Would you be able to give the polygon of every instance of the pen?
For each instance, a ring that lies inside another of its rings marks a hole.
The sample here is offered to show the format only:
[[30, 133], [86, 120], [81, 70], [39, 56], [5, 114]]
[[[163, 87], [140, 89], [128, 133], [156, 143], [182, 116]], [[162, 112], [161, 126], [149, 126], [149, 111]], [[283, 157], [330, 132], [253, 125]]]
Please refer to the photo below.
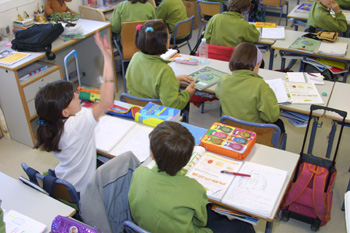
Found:
[[251, 175], [247, 174], [240, 173], [234, 172], [230, 172], [225, 170], [221, 170], [221, 173], [234, 175], [239, 176], [251, 177]]
[[318, 76], [308, 72], [307, 74], [314, 77], [316, 77]]

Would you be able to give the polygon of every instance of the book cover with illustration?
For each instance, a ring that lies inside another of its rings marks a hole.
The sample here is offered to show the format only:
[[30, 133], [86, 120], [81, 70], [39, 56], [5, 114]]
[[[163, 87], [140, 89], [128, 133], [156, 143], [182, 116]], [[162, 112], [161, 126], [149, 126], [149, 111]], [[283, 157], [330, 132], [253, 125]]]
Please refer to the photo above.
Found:
[[149, 102], [148, 104], [135, 114], [135, 121], [155, 127], [159, 124], [164, 121], [178, 121], [180, 118], [180, 114], [181, 110], [173, 108], [163, 106], [155, 104], [156, 103]]
[[298, 37], [289, 47], [289, 49], [295, 50], [302, 51], [306, 53], [313, 53], [317, 51], [322, 41], [309, 38], [303, 37]]
[[194, 72], [190, 74], [189, 74], [195, 81], [196, 82], [195, 87], [198, 90], [203, 90], [217, 83], [222, 75], [227, 73], [220, 71], [208, 66], [205, 66]]
[[246, 158], [253, 147], [256, 141], [256, 134], [255, 132], [242, 129], [227, 125], [221, 123], [215, 122], [201, 140], [201, 146], [210, 151], [230, 157], [240, 160], [244, 160]]
[[312, 6], [312, 3], [304, 3], [300, 5], [295, 11], [299, 13], [306, 13], [308, 14]]
[[256, 22], [255, 25], [256, 28], [274, 28], [276, 27], [276, 23], [266, 22]]

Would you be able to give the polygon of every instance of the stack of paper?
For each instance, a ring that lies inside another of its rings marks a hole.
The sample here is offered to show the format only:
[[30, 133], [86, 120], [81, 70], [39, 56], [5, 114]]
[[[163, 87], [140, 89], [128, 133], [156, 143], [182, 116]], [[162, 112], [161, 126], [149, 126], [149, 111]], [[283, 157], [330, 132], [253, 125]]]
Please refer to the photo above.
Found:
[[285, 28], [283, 27], [280, 27], [276, 28], [261, 28], [261, 32], [260, 37], [262, 39], [285, 39]]
[[318, 50], [318, 53], [329, 55], [338, 56], [344, 57], [346, 55], [347, 51], [348, 44], [344, 42], [333, 42], [335, 43], [322, 42]]

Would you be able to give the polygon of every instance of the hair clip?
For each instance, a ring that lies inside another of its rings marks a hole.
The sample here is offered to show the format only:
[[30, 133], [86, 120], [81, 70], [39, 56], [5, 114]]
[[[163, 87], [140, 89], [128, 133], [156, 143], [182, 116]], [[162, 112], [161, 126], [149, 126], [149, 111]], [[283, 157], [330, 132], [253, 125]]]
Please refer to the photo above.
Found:
[[39, 119], [35, 120], [35, 123], [40, 127], [44, 126], [46, 122], [46, 121], [42, 119]]
[[145, 32], [150, 32], [148, 31], [153, 32], [154, 32], [154, 29], [151, 27], [147, 27], [145, 30]]
[[138, 24], [136, 27], [137, 30], [140, 31], [143, 25], [142, 24]]

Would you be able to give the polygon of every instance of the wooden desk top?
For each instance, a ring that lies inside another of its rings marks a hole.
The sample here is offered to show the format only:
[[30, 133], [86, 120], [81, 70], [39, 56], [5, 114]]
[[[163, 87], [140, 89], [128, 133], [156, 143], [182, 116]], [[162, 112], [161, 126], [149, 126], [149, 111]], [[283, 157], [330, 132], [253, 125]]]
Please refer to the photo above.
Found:
[[[110, 27], [110, 22], [103, 22], [84, 19], [79, 19], [76, 23], [82, 26], [84, 30], [84, 35], [86, 38], [82, 39], [81, 40], [83, 40], [90, 36], [94, 34], [96, 31], [105, 29], [106, 28]], [[24, 59], [18, 62], [17, 62], [10, 66], [0, 65], [0, 68], [12, 70], [17, 70], [30, 64], [45, 57], [46, 56], [45, 52], [24, 52], [31, 54], [31, 55]], [[62, 39], [58, 38], [52, 43], [52, 52], [56, 52], [72, 44], [79, 42], [80, 40], [73, 40], [65, 42]]]
[[[348, 101], [350, 98], [350, 84], [346, 83], [344, 83], [336, 82], [334, 86], [330, 100], [328, 104], [328, 107], [336, 109], [345, 111], [348, 113], [346, 119], [346, 123], [350, 123], [350, 105]], [[326, 112], [325, 117], [327, 118], [341, 121], [342, 119], [339, 115], [333, 112], [327, 111]]]
[[1, 172], [0, 173], [0, 181], [1, 185], [0, 194], [0, 199], [2, 199], [2, 207], [5, 211], [14, 210], [18, 212], [36, 220], [46, 225], [48, 230], [45, 232], [50, 232], [51, 226], [53, 220], [57, 215], [68, 216], [73, 216], [75, 213], [75, 209], [58, 201], [57, 200], [34, 189], [24, 184], [20, 181], [13, 178]]

